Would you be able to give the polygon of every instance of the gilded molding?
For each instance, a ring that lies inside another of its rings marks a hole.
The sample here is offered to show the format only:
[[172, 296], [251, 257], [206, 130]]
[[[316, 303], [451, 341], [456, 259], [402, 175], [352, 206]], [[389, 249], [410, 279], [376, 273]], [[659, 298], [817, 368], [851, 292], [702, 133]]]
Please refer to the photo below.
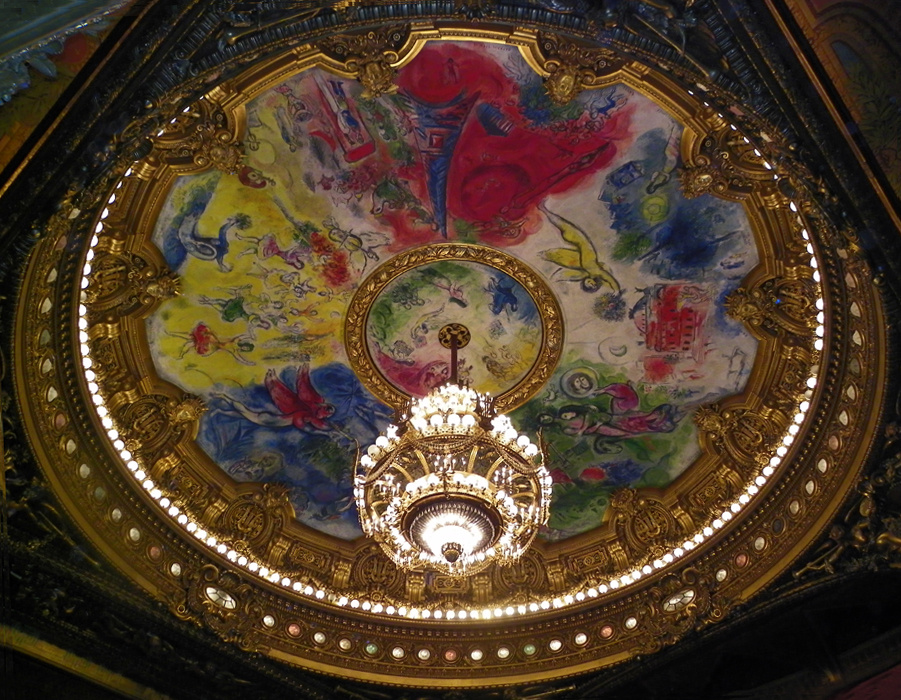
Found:
[[539, 72], [544, 76], [544, 85], [550, 99], [557, 105], [565, 105], [578, 96], [583, 90], [596, 87], [610, 82], [610, 76], [617, 72], [626, 63], [613, 50], [601, 47], [590, 47], [578, 44], [550, 33], [542, 32], [539, 36], [534, 60], [540, 68]]
[[506, 273], [523, 286], [538, 307], [542, 329], [542, 348], [538, 358], [522, 380], [494, 398], [497, 411], [509, 411], [527, 401], [552, 375], [563, 349], [563, 314], [558, 302], [548, 286], [539, 275], [516, 258], [497, 249], [467, 244], [442, 243], [431, 245], [401, 253], [383, 264], [362, 281], [349, 304], [344, 326], [344, 345], [351, 367], [371, 392], [399, 410], [409, 398], [385, 379], [374, 365], [365, 336], [369, 310], [377, 297], [389, 283], [405, 272], [427, 264], [447, 260], [480, 263]]
[[816, 289], [811, 279], [769, 278], [751, 288], [740, 287], [726, 299], [726, 310], [730, 316], [753, 327], [774, 335], [784, 333], [812, 341], [812, 335], [817, 325], [816, 318]]
[[153, 148], [146, 159], [144, 168], [157, 168], [164, 164], [178, 172], [194, 171], [212, 168], [233, 176], [238, 172], [243, 156], [243, 147], [238, 138], [238, 134], [242, 133], [244, 117], [242, 109], [228, 113], [220, 103], [229, 96], [218, 88], [174, 116], [152, 139]]

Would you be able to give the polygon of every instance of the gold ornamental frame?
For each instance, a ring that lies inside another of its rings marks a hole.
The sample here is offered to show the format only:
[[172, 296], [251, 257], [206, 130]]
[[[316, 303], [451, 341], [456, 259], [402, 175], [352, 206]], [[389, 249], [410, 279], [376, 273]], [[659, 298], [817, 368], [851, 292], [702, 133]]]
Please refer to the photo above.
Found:
[[[528, 31], [419, 24], [403, 33], [344, 43], [348, 48], [301, 46], [262, 62], [210, 92], [156, 139], [153, 152], [103, 196], [101, 203], [37, 245], [29, 263], [16, 321], [16, 382], [26, 428], [52, 490], [82, 532], [117, 568], [182, 619], [195, 621], [242, 648], [322, 673], [402, 686], [483, 687], [542, 681], [583, 673], [657, 650], [720, 620], [783, 572], [828, 526], [856, 480], [873, 442], [885, 391], [885, 318], [861, 251], [820, 212], [815, 196], [799, 184], [793, 197], [785, 195], [778, 181], [802, 182], [785, 158], [774, 173], [758, 134], [738, 138], [727, 118], [665, 76], [644, 66]], [[236, 484], [193, 445], [203, 404], [158, 378], [146, 353], [143, 320], [164, 299], [177, 292], [178, 283], [147, 239], [175, 176], [210, 168], [234, 170], [244, 126], [243, 103], [288, 76], [314, 66], [361, 78], [371, 92], [390, 90], [390, 76], [431, 40], [473, 40], [513, 44], [560, 95], [622, 82], [654, 100], [685, 125], [683, 186], [688, 195], [708, 192], [743, 203], [753, 229], [761, 261], [729, 304], [761, 344], [746, 391], [700, 413], [701, 458], [667, 490], [620, 491], [603, 526], [559, 544], [540, 543], [512, 570], [492, 570], [464, 582], [400, 573], [371, 542], [342, 542], [296, 523], [284, 490], [272, 485]], [[660, 571], [649, 565], [733, 505], [776, 449], [785, 449], [780, 468], [748, 506]], [[427, 608], [447, 599], [483, 611], [478, 618], [439, 619], [375, 613], [374, 606]], [[113, 438], [92, 404], [98, 394], [122, 434]], [[524, 589], [546, 597], [549, 606], [519, 613]], [[139, 457], [147, 480], [136, 480], [120, 456], [124, 450]], [[793, 424], [794, 405], [809, 402], [808, 419]], [[595, 582], [632, 578], [636, 580], [601, 592]], [[166, 508], [200, 524], [188, 531]], [[234, 551], [258, 564], [255, 570], [227, 556]], [[93, 265], [82, 297], [82, 271], [87, 260]], [[83, 345], [92, 359], [88, 368], [79, 351]]]
[[521, 405], [549, 380], [559, 361], [563, 348], [563, 313], [555, 296], [544, 280], [528, 266], [517, 258], [500, 250], [474, 244], [438, 243], [406, 251], [389, 259], [364, 279], [349, 303], [344, 326], [344, 345], [351, 367], [370, 391], [386, 403], [396, 408], [403, 406], [410, 397], [390, 383], [377, 368], [366, 341], [366, 330], [371, 306], [383, 290], [398, 277], [415, 268], [441, 261], [466, 262], [477, 263], [507, 274], [523, 287], [530, 296], [538, 309], [541, 322], [542, 346], [538, 356], [523, 377], [510, 388], [494, 397], [494, 405], [499, 412], [508, 412]]

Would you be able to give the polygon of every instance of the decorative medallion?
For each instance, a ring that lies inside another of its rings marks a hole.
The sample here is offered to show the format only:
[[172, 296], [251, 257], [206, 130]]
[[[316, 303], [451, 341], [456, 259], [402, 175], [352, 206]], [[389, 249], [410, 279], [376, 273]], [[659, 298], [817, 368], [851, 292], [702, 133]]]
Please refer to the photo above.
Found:
[[363, 281], [348, 307], [345, 328], [346, 351], [352, 367], [374, 394], [390, 405], [400, 406], [410, 397], [421, 397], [449, 379], [450, 372], [438, 331], [447, 324], [465, 322], [473, 339], [458, 363], [459, 380], [477, 391], [494, 395], [498, 410], [507, 410], [525, 402], [548, 381], [558, 361], [563, 347], [562, 311], [546, 282], [519, 260], [497, 249], [471, 245], [436, 244], [392, 258]]

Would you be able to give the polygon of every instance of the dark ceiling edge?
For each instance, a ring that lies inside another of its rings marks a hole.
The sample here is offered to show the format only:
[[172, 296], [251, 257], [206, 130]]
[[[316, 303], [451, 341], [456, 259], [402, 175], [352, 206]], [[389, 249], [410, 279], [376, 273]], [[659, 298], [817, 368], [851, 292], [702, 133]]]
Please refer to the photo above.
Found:
[[[741, 606], [732, 610], [726, 620], [683, 638], [680, 643], [652, 655], [632, 659], [618, 667], [595, 673], [578, 686], [579, 698], [603, 697], [607, 694], [640, 682], [650, 673], [717, 646], [727, 641], [732, 636], [743, 634], [756, 626], [817, 599], [858, 584], [863, 585], [874, 579], [895, 579], [896, 584], [901, 586], [901, 571], [859, 571], [812, 582], [792, 585], [790, 575], [784, 577], [782, 587], [776, 590], [769, 589]], [[897, 636], [901, 644], [901, 627], [890, 633]], [[901, 662], [901, 649], [896, 660]], [[882, 670], [874, 668], [872, 674]], [[831, 693], [839, 688], [832, 688]]]
[[[31, 581], [20, 583], [18, 604], [4, 611], [4, 622], [20, 630], [46, 640], [143, 685], [176, 697], [185, 697], [177, 691], [191, 691], [193, 697], [225, 698], [236, 688], [265, 684], [265, 697], [296, 697], [299, 691], [312, 700], [328, 700], [332, 697], [328, 680], [280, 664], [258, 654], [248, 654], [203, 628], [179, 620], [164, 606], [110, 576], [107, 570], [87, 569], [83, 564], [66, 561], [57, 554], [19, 544], [0, 541], [17, 575], [27, 573]], [[33, 621], [42, 617], [49, 623], [38, 626]], [[260, 697], [259, 693], [246, 692], [245, 698]], [[86, 606], [90, 611], [90, 620], [84, 616]], [[161, 675], [167, 668], [172, 673]], [[271, 695], [280, 690], [283, 694]]]
[[[808, 58], [812, 57], [811, 48], [783, 0], [767, 0], [779, 9], [778, 17], [772, 16], [763, 3], [752, 0], [727, 0], [735, 14], [732, 20], [733, 30], [744, 36], [748, 48], [759, 53], [771, 71], [771, 75], [784, 99], [781, 104], [792, 107], [793, 113], [787, 115], [795, 125], [794, 130], [799, 144], [804, 150], [797, 154], [802, 162], [820, 164], [824, 178], [841, 195], [838, 203], [822, 202], [837, 221], [853, 227], [883, 284], [897, 299], [901, 296], [901, 233], [890, 219], [862, 167], [847, 145], [840, 126], [830, 118], [828, 108], [806, 77], [807, 73], [796, 54], [783, 35], [764, 29], [763, 21], [782, 21], [793, 31], [793, 39]], [[842, 105], [841, 98], [835, 93], [835, 104]], [[817, 65], [814, 57], [811, 65]]]

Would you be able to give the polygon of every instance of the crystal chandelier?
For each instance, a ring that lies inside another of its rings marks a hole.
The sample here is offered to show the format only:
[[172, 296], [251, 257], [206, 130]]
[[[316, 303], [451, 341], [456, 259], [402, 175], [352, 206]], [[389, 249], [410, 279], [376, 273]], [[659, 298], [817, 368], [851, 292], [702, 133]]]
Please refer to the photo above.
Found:
[[541, 526], [548, 521], [552, 482], [545, 465], [544, 450], [516, 430], [507, 416], [496, 414], [492, 399], [456, 382], [457, 349], [466, 346], [471, 335], [464, 325], [450, 324], [439, 331], [439, 341], [451, 350], [451, 381], [431, 391], [426, 397], [411, 400], [400, 412], [401, 426], [391, 425], [359, 459], [355, 481], [355, 496], [363, 532], [377, 541], [395, 563], [408, 570], [431, 570], [457, 576], [472, 575], [494, 562], [507, 565], [516, 561], [530, 545]]

